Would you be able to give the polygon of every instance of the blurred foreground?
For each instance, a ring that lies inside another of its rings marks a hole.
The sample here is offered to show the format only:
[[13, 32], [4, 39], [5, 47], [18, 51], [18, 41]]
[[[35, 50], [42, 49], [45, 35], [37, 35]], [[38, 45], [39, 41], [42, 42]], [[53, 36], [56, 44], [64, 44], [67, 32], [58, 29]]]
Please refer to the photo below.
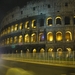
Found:
[[44, 53], [46, 52], [38, 53], [18, 53], [12, 54], [14, 53], [10, 54], [2, 54], [1, 57], [3, 59], [12, 60], [21, 61], [25, 61], [38, 62], [39, 63], [40, 62], [45, 63], [49, 63], [60, 64], [64, 64], [69, 65], [67, 64], [71, 65], [75, 65], [75, 52], [74, 51], [68, 52], [64, 52], [58, 51], [60, 52], [52, 52]]
[[11, 68], [9, 69], [8, 70], [6, 74], [7, 75], [35, 75], [33, 73], [20, 68]]

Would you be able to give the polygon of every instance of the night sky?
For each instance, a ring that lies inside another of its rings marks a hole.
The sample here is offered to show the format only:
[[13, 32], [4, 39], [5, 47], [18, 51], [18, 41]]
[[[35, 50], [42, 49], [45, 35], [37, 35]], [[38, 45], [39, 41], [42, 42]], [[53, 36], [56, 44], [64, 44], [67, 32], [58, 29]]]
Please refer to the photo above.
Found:
[[5, 14], [9, 11], [18, 6], [23, 7], [25, 4], [26, 6], [27, 1], [32, 1], [30, 0], [0, 0], [0, 23], [2, 19]]

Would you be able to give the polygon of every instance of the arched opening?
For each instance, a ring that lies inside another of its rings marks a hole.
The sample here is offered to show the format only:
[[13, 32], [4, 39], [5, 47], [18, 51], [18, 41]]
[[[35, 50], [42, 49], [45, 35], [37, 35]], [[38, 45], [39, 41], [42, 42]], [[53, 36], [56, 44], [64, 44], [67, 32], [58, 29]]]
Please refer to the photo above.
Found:
[[41, 48], [40, 51], [40, 56], [43, 57], [44, 57], [44, 52], [45, 52], [44, 48]]
[[54, 55], [53, 48], [49, 48], [48, 51], [48, 56], [49, 58], [54, 57]]
[[15, 31], [14, 30], [14, 26], [11, 26], [11, 32]]
[[48, 26], [52, 26], [52, 18], [50, 17], [48, 18], [47, 19], [47, 24]]
[[53, 52], [53, 48], [49, 48], [48, 50], [49, 54], [51, 52]]
[[39, 33], [39, 41], [41, 42], [45, 40], [44, 33]]
[[70, 31], [66, 31], [65, 37], [66, 41], [71, 41], [72, 39], [72, 33]]
[[62, 41], [62, 34], [59, 30], [56, 34], [56, 40], [58, 41]]
[[22, 30], [23, 28], [23, 23], [20, 23], [19, 29]]
[[36, 34], [34, 32], [31, 36], [31, 42], [36, 42]]
[[18, 24], [15, 24], [15, 30], [14, 28], [15, 31], [18, 30]]
[[56, 24], [62, 25], [61, 24], [61, 17], [56, 17]]
[[57, 57], [58, 57], [62, 56], [62, 52], [63, 54], [62, 49], [63, 48], [58, 48], [57, 51]]
[[47, 35], [47, 41], [53, 41], [53, 33], [52, 32], [48, 32]]
[[27, 29], [31, 28], [29, 26], [29, 22], [28, 20], [25, 24], [25, 28]]
[[44, 51], [44, 48], [41, 48], [40, 51], [40, 53], [44, 53], [45, 49]]
[[36, 20], [32, 20], [32, 28], [36, 28]]
[[27, 44], [29, 41], [29, 34], [26, 34], [25, 37], [25, 39], [24, 39]]
[[36, 49], [33, 49], [33, 57], [36, 57]]
[[36, 53], [36, 49], [33, 49], [33, 53]]
[[9, 34], [11, 30], [9, 26], [8, 28], [8, 32]]
[[67, 50], [66, 57], [71, 57], [72, 55], [72, 49], [68, 47], [68, 48], [65, 49]]
[[18, 43], [17, 42], [18, 39], [16, 35], [14, 38], [14, 43]]
[[19, 43], [22, 43], [23, 42], [23, 38], [21, 34], [19, 37]]
[[13, 42], [13, 38], [11, 36], [10, 38], [10, 44], [14, 43]]

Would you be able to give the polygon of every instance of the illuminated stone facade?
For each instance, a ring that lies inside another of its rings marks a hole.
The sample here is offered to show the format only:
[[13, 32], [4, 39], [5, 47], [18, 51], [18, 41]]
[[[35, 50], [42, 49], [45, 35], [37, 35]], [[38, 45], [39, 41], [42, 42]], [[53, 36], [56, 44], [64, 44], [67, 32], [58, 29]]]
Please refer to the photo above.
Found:
[[74, 51], [75, 49], [75, 1], [73, 0], [61, 0], [63, 1], [57, 0], [40, 0], [42, 1], [37, 1], [33, 2], [33, 1], [26, 4], [23, 8], [17, 7], [11, 11], [6, 15], [2, 21], [1, 25], [0, 36], [0, 49], [2, 53], [15, 53], [17, 51], [18, 53], [23, 52], [49, 52], [56, 51], [54, 52], [61, 51]]

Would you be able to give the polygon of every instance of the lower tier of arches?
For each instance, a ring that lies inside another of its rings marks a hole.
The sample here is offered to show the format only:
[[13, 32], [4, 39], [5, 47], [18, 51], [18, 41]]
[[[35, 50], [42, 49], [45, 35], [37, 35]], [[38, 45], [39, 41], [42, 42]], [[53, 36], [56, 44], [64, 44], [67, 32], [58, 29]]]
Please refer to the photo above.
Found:
[[75, 51], [75, 45], [73, 44], [24, 44], [22, 45], [14, 44], [12, 45], [0, 47], [0, 53], [6, 54], [11, 53], [28, 53], [26, 52], [31, 53], [37, 53], [50, 52], [62, 52], [69, 51], [67, 52]]

